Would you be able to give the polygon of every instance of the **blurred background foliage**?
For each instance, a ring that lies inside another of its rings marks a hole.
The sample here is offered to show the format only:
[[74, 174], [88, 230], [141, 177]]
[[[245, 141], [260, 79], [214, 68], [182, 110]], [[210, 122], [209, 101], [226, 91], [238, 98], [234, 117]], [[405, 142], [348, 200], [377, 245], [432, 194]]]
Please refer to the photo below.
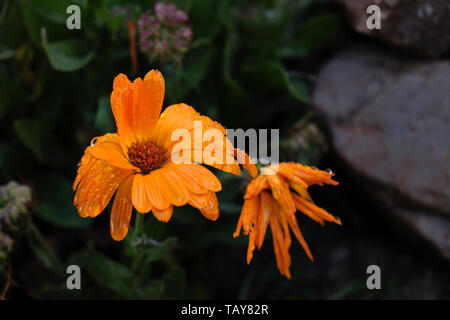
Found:
[[[109, 235], [109, 207], [97, 219], [80, 219], [72, 203], [73, 195], [71, 187], [80, 158], [92, 138], [115, 130], [109, 99], [113, 78], [119, 73], [143, 77], [148, 70], [156, 68], [162, 71], [166, 81], [165, 106], [183, 101], [230, 128], [279, 128], [282, 136], [282, 159], [318, 165], [327, 149], [324, 135], [311, 120], [314, 116], [309, 105], [310, 87], [316, 71], [343, 34], [340, 14], [326, 0], [253, 0], [249, 1], [215, 0], [174, 0], [169, 2], [187, 13], [193, 37], [181, 61], [151, 60], [139, 47], [139, 34], [135, 35], [137, 65], [133, 66], [130, 45], [130, 20], [136, 26], [143, 13], [154, 9], [154, 1], [138, 0], [3, 0], [0, 4], [0, 182], [15, 180], [31, 188], [33, 196], [26, 237], [15, 236], [14, 250], [9, 242], [4, 259], [13, 271], [10, 298], [312, 298], [373, 297], [372, 293], [361, 293], [365, 274], [355, 266], [357, 277], [347, 276], [344, 284], [337, 282], [339, 275], [330, 273], [322, 279], [320, 263], [315, 270], [297, 245], [292, 247], [294, 280], [288, 281], [278, 274], [269, 237], [249, 268], [245, 262], [247, 237], [232, 238], [241, 207], [246, 178], [217, 172], [223, 184], [219, 197], [221, 216], [217, 222], [208, 221], [191, 207], [176, 208], [171, 222], [164, 225], [148, 214], [145, 223], [145, 233], [138, 235], [130, 233], [122, 244], [114, 242]], [[334, 226], [321, 230], [301, 218], [306, 239], [311, 239], [316, 258], [325, 266], [335, 232], [352, 243], [353, 236]], [[66, 275], [62, 266], [78, 264], [82, 269], [82, 290], [67, 291], [65, 284]], [[68, 30], [66, 8], [73, 4], [81, 7], [81, 30]], [[3, 268], [1, 279], [7, 279], [7, 268]], [[56, 257], [49, 253], [49, 247], [56, 251]]]

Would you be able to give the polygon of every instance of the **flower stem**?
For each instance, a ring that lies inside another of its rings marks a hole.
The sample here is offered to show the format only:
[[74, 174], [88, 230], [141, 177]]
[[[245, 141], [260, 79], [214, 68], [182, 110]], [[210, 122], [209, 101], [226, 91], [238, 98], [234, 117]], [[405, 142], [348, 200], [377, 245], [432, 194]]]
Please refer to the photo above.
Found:
[[135, 223], [135, 228], [134, 233], [136, 237], [142, 236], [143, 232], [144, 220], [144, 215], [140, 213], [137, 213]]

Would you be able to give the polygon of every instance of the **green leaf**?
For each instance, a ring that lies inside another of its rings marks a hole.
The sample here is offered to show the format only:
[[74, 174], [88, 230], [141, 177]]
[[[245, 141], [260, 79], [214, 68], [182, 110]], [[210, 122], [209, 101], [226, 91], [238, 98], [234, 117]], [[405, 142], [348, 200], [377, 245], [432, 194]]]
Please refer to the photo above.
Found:
[[[46, 29], [52, 39], [64, 40], [72, 37], [79, 31], [69, 30], [66, 26], [66, 19], [70, 16], [66, 12], [68, 6], [75, 4], [79, 4], [80, 1], [62, 0], [19, 0], [20, 6], [20, 11], [26, 28], [34, 44], [41, 45], [41, 30]], [[82, 25], [84, 25], [83, 20], [82, 21]]]
[[74, 71], [82, 68], [88, 64], [94, 56], [94, 50], [85, 48], [80, 40], [73, 39], [60, 41], [52, 43], [47, 42], [46, 29], [42, 29], [41, 33], [42, 35], [42, 44], [48, 56], [50, 63], [55, 70], [66, 72]]
[[39, 246], [29, 237], [27, 237], [28, 243], [31, 249], [38, 259], [44, 266], [50, 270], [57, 271], [55, 264], [54, 264], [52, 259], [49, 255], [43, 248]]
[[73, 204], [73, 198], [74, 194], [71, 187], [71, 182], [61, 175], [53, 174], [42, 179], [37, 185], [38, 201], [36, 213], [41, 218], [59, 227], [72, 228], [81, 228], [89, 226], [93, 221], [90, 219], [84, 219], [79, 216]]
[[324, 14], [309, 19], [302, 23], [297, 32], [298, 35], [286, 43], [278, 52], [278, 56], [283, 58], [292, 57], [303, 57], [316, 50], [329, 40], [338, 32], [340, 25], [340, 21], [339, 16], [332, 14]]
[[203, 80], [208, 70], [213, 51], [211, 47], [204, 46], [197, 49], [189, 51], [184, 60], [183, 73], [184, 79], [187, 85], [188, 90], [198, 88], [199, 83]]
[[66, 24], [66, 21], [69, 16], [66, 11], [69, 6], [74, 4], [79, 6], [83, 1], [73, 0], [27, 0], [23, 2], [25, 2], [27, 6], [30, 6], [50, 21], [59, 24]]
[[229, 32], [225, 44], [223, 55], [224, 55], [222, 69], [224, 78], [230, 87], [232, 91], [234, 96], [238, 97], [238, 99], [245, 95], [245, 91], [240, 85], [232, 76], [231, 71], [233, 66], [234, 60], [237, 50], [239, 46], [239, 38], [236, 32]]
[[302, 79], [302, 78], [292, 73], [287, 72], [284, 70], [283, 74], [285, 82], [285, 84], [287, 88], [293, 97], [300, 102], [307, 103], [309, 103], [308, 90], [308, 89], [305, 83]]
[[171, 251], [175, 244], [177, 240], [175, 237], [168, 237], [170, 238], [166, 238], [163, 242], [159, 242], [153, 241], [151, 243], [147, 244], [142, 248], [144, 251], [144, 259], [146, 263], [150, 263], [150, 262], [159, 260], [161, 259]]
[[14, 122], [14, 129], [21, 142], [25, 144], [26, 147], [33, 151], [33, 152], [39, 160], [44, 160], [44, 154], [42, 151], [43, 140], [44, 130], [42, 123], [34, 120], [35, 119], [19, 119]]
[[110, 259], [99, 252], [95, 251], [92, 249], [88, 249], [75, 254], [70, 259], [71, 263], [75, 263], [85, 269], [91, 278], [100, 285], [113, 291], [121, 297], [130, 299], [134, 297], [133, 273], [124, 265]]
[[51, 126], [51, 117], [47, 115], [46, 119], [19, 119], [14, 122], [14, 130], [19, 139], [27, 148], [31, 150], [38, 160], [45, 163], [57, 166], [62, 166], [67, 165], [68, 161], [70, 161], [58, 137], [52, 134], [50, 124]]
[[288, 72], [278, 60], [264, 60], [259, 62], [256, 67], [247, 64], [247, 72], [250, 72], [254, 81], [258, 81], [261, 89], [278, 89], [283, 88], [287, 89], [292, 96], [297, 100], [303, 103], [308, 103], [309, 101], [308, 93], [306, 85], [300, 77], [293, 72]]

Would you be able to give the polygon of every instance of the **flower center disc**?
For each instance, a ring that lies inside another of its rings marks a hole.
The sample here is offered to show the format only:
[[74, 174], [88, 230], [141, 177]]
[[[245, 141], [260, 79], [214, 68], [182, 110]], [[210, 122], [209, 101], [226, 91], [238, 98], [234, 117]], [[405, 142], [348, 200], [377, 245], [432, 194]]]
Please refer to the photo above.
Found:
[[128, 149], [128, 155], [130, 163], [141, 170], [143, 174], [146, 174], [153, 170], [160, 168], [166, 159], [166, 149], [150, 141], [145, 142], [136, 142], [131, 145]]

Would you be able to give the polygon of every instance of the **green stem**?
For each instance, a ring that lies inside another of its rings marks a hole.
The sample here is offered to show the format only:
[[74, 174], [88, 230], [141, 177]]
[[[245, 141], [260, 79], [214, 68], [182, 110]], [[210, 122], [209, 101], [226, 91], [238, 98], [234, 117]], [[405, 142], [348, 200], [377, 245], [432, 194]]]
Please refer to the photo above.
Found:
[[140, 213], [137, 213], [135, 223], [135, 228], [134, 233], [136, 237], [142, 236], [143, 232], [144, 220], [144, 215]]

